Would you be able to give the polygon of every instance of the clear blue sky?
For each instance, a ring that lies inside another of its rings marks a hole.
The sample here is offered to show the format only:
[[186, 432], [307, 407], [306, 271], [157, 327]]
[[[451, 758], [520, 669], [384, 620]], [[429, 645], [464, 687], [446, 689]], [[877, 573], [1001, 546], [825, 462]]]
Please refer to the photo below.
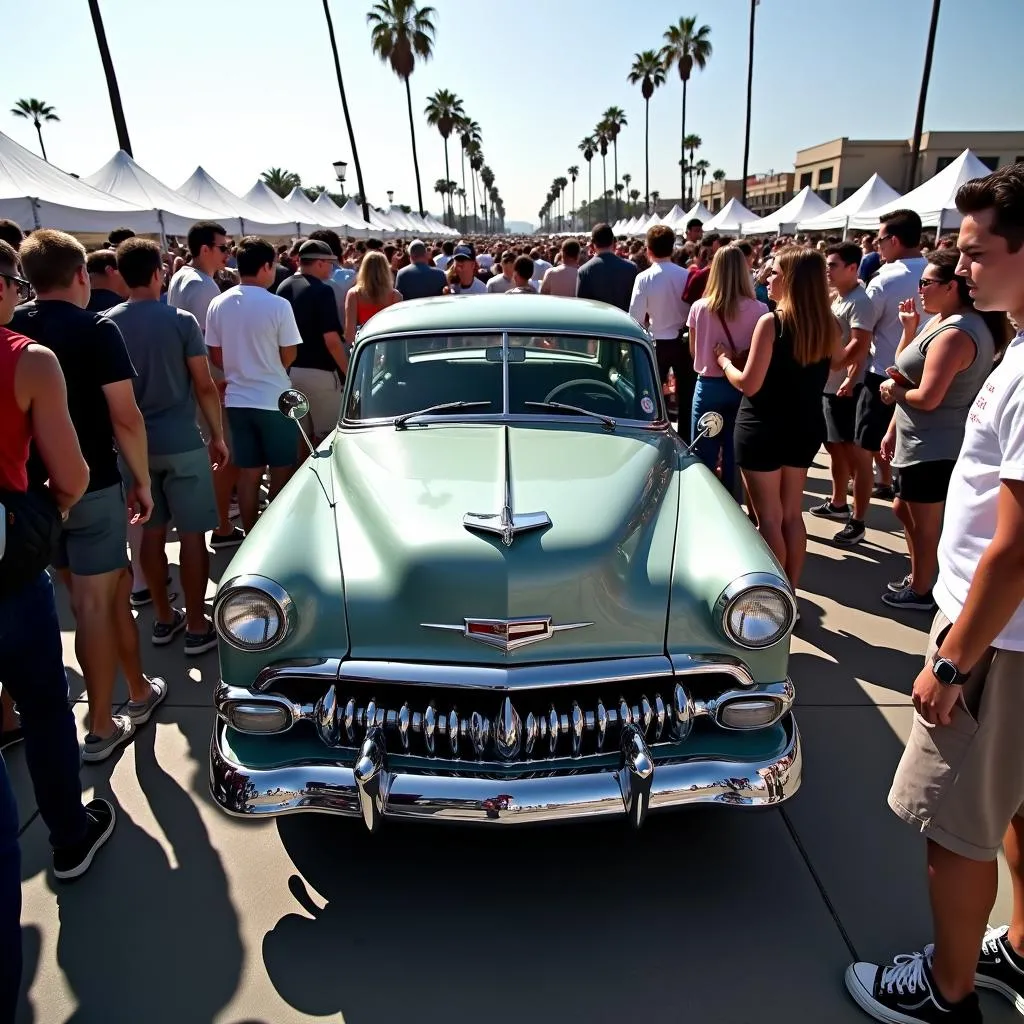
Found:
[[[438, 211], [432, 184], [445, 174], [441, 139], [421, 118], [426, 97], [439, 87], [453, 89], [483, 129], [483, 149], [511, 219], [534, 221], [551, 180], [579, 163], [584, 195], [587, 169], [576, 146], [610, 104], [625, 108], [630, 124], [620, 137], [619, 167], [643, 193], [643, 100], [626, 78], [635, 51], [658, 46], [667, 24], [691, 12], [710, 25], [714, 52], [705, 72], [694, 73], [689, 90], [687, 128], [704, 139], [698, 156], [738, 177], [742, 166], [748, 0], [709, 0], [681, 5], [661, 0], [437, 0], [435, 59], [417, 66], [412, 85], [425, 203]], [[332, 160], [350, 156], [320, 0], [100, 0], [137, 161], [174, 188], [200, 164], [230, 189], [244, 193], [267, 166], [281, 166], [299, 172], [305, 184], [332, 184]], [[791, 169], [796, 149], [838, 137], [899, 138], [912, 133], [931, 2], [924, 0], [763, 0], [758, 8], [751, 171]], [[50, 160], [66, 170], [89, 175], [114, 154], [116, 139], [86, 0], [37, 0], [13, 10], [16, 0], [0, 0], [5, 17], [1, 130], [35, 151], [33, 126], [5, 113], [18, 97], [38, 97], [56, 106], [62, 121], [44, 128]], [[925, 129], [1024, 129], [1024, 105], [1015, 86], [1024, 27], [1023, 0], [943, 0]], [[381, 206], [392, 188], [397, 202], [416, 204], [404, 90], [400, 81], [370, 54], [365, 0], [332, 0], [332, 10], [369, 199]], [[651, 189], [677, 195], [681, 84], [674, 74], [651, 102]], [[460, 179], [457, 142], [452, 143], [452, 178]], [[599, 193], [600, 159], [596, 158], [594, 192]]]

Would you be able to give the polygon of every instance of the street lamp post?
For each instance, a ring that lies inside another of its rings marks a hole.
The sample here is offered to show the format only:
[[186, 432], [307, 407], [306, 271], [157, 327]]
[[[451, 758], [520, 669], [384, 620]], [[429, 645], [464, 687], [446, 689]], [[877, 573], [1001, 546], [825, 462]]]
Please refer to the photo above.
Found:
[[336, 177], [341, 187], [340, 189], [342, 201], [344, 202], [345, 196], [344, 184], [347, 170], [347, 161], [339, 160], [333, 163], [333, 167], [335, 172]]
[[393, 200], [394, 190], [387, 190], [387, 194], [389, 203], [389, 207], [393, 204]]

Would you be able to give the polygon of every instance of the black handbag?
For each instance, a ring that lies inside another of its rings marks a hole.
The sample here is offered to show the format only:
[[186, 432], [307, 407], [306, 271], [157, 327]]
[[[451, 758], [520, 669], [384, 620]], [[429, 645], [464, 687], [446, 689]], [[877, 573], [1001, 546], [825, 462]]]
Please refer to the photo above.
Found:
[[59, 508], [47, 491], [38, 490], [20, 492], [0, 489], [0, 505], [3, 509], [4, 533], [3, 553], [0, 557], [0, 598], [14, 594], [37, 578], [52, 561], [56, 553], [62, 530], [62, 518]]

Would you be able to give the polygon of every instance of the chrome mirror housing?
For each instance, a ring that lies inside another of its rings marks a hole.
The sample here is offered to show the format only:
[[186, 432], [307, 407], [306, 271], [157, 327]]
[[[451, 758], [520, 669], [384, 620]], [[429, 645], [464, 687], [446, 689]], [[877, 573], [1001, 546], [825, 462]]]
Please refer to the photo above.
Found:
[[697, 422], [698, 434], [704, 437], [711, 438], [718, 436], [724, 428], [724, 418], [719, 412], [710, 411], [703, 414]]
[[278, 408], [281, 414], [292, 420], [302, 420], [309, 412], [309, 399], [298, 389], [290, 388], [281, 393], [278, 400]]

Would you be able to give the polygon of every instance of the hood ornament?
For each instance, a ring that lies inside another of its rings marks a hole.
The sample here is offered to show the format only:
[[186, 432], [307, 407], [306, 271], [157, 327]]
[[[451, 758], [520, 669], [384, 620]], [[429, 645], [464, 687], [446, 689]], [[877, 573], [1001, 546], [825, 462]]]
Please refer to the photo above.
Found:
[[593, 622], [582, 622], [554, 625], [550, 616], [541, 617], [506, 619], [490, 619], [466, 618], [462, 624], [420, 623], [423, 628], [463, 633], [465, 637], [508, 652], [551, 638], [555, 633], [590, 626]]
[[463, 518], [463, 523], [466, 529], [499, 535], [505, 548], [511, 546], [517, 534], [544, 528], [552, 525], [549, 515], [545, 512], [517, 513], [513, 511], [509, 441], [509, 429], [507, 425], [504, 429], [504, 503], [500, 513], [466, 513]]

